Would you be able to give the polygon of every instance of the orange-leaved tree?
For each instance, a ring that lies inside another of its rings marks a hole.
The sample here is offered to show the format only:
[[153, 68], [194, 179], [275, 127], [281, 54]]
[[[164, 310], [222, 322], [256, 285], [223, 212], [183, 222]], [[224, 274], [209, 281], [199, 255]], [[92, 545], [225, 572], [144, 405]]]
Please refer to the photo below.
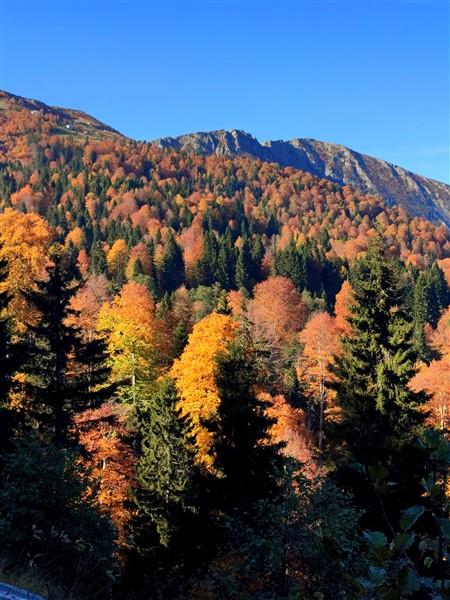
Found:
[[348, 320], [351, 315], [350, 308], [354, 301], [354, 293], [348, 280], [343, 282], [340, 292], [336, 295], [335, 308], [335, 324], [340, 333], [347, 336], [351, 334], [351, 325]]
[[259, 347], [264, 347], [263, 362], [259, 368], [265, 371], [264, 377], [271, 390], [277, 392], [284, 391], [289, 377], [289, 370], [292, 366], [289, 351], [298, 341], [298, 333], [306, 322], [309, 310], [291, 280], [281, 276], [272, 276], [254, 287], [254, 298], [248, 304], [247, 316], [250, 322], [250, 329], [253, 340]]
[[448, 418], [450, 410], [450, 308], [447, 308], [443, 313], [437, 325], [436, 330], [432, 331], [430, 338], [431, 345], [440, 354], [440, 358], [436, 360], [432, 360], [430, 364], [422, 364], [418, 372], [412, 380], [410, 384], [412, 389], [416, 391], [426, 390], [431, 396], [427, 408], [431, 410], [431, 420], [433, 424], [443, 430], [448, 430]]
[[308, 405], [309, 421], [311, 425], [313, 409], [318, 408], [318, 446], [321, 450], [323, 443], [324, 419], [325, 407], [333, 398], [335, 394], [330, 385], [333, 379], [330, 368], [334, 361], [334, 356], [340, 351], [339, 334], [334, 320], [327, 312], [319, 312], [314, 314], [299, 336], [304, 348], [297, 365], [297, 373], [299, 380], [303, 382], [309, 401]]
[[129, 494], [135, 471], [136, 458], [127, 440], [129, 436], [127, 425], [129, 411], [125, 405], [118, 405], [110, 401], [95, 409], [89, 409], [77, 416], [76, 423], [81, 444], [88, 454], [83, 459], [85, 464], [90, 470], [92, 479], [98, 484], [97, 499], [101, 510], [107, 514], [111, 519], [118, 532], [118, 541], [121, 546], [125, 543], [126, 535], [125, 528], [131, 517], [130, 498]]

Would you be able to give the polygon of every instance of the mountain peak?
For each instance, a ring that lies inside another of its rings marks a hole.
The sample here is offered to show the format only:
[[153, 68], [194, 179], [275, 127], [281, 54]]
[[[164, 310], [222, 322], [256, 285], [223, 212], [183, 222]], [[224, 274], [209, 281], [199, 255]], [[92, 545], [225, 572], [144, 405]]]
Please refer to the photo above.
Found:
[[350, 185], [367, 194], [380, 196], [390, 204], [398, 204], [404, 207], [413, 215], [424, 216], [435, 221], [441, 221], [450, 227], [450, 185], [416, 174], [383, 160], [366, 155], [339, 144], [321, 141], [311, 138], [295, 138], [291, 140], [271, 140], [260, 143], [254, 136], [244, 131], [232, 129], [188, 134], [173, 138], [162, 138], [154, 142], [159, 146], [204, 155], [215, 154], [221, 156], [233, 156], [246, 155], [265, 161], [274, 162], [286, 167], [290, 166], [336, 182], [342, 185]]

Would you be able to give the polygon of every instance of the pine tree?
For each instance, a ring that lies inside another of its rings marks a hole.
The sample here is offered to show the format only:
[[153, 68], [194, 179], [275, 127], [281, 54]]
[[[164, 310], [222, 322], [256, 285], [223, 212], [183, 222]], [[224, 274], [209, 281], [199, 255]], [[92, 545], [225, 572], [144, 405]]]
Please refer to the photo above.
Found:
[[450, 302], [450, 290], [445, 278], [444, 273], [435, 261], [428, 273], [428, 302], [427, 321], [435, 328], [443, 310], [449, 306]]
[[170, 230], [166, 244], [165, 253], [158, 269], [157, 276], [159, 291], [161, 296], [166, 292], [170, 293], [176, 290], [183, 283], [185, 278], [183, 257], [181, 249], [174, 237], [172, 232]]
[[428, 316], [429, 288], [429, 283], [427, 275], [424, 271], [418, 274], [414, 287], [412, 298], [412, 313], [414, 330], [413, 332], [414, 344], [417, 352], [420, 359], [428, 362], [430, 358], [430, 350], [427, 344], [424, 327], [427, 322]]
[[91, 253], [91, 270], [94, 275], [98, 275], [103, 274], [107, 272], [107, 265], [105, 253], [103, 249], [102, 244], [99, 240], [93, 242]]
[[190, 443], [187, 424], [180, 418], [176, 407], [178, 401], [174, 384], [170, 378], [165, 378], [152, 390], [148, 390], [147, 396], [139, 405], [136, 417], [140, 442], [140, 454], [133, 494], [134, 518], [130, 527], [130, 534], [133, 544], [131, 559], [130, 588], [140, 587], [140, 593], [136, 596], [158, 598], [174, 597], [187, 573], [200, 564], [199, 553], [202, 547], [202, 540], [209, 533], [200, 524], [196, 497], [197, 483], [197, 472]]
[[242, 238], [242, 244], [238, 256], [236, 266], [236, 277], [235, 281], [238, 289], [244, 288], [245, 289], [250, 289], [251, 281], [252, 261], [249, 241], [247, 236], [245, 234]]
[[197, 269], [197, 279], [198, 285], [211, 286], [216, 280], [216, 276], [218, 256], [218, 250], [219, 252], [218, 243], [215, 235], [212, 230], [207, 230], [204, 235], [202, 256]]
[[251, 246], [251, 269], [250, 276], [255, 282], [259, 281], [260, 277], [260, 271], [265, 252], [263, 243], [260, 235], [256, 235], [253, 240]]
[[110, 394], [111, 390], [105, 385], [109, 375], [109, 369], [106, 365], [106, 346], [102, 340], [95, 339], [89, 342], [83, 342], [79, 330], [73, 325], [68, 323], [68, 318], [76, 316], [76, 311], [70, 308], [70, 302], [78, 286], [71, 284], [60, 257], [54, 257], [55, 265], [48, 269], [48, 280], [37, 284], [37, 290], [28, 294], [27, 298], [40, 314], [39, 323], [28, 325], [29, 355], [21, 368], [27, 375], [26, 388], [30, 398], [31, 405], [29, 415], [39, 426], [40, 431], [49, 435], [54, 444], [60, 448], [71, 444], [73, 416], [76, 412], [93, 407]]
[[356, 263], [351, 279], [355, 300], [350, 321], [353, 331], [352, 336], [343, 340], [344, 354], [336, 360], [334, 372], [337, 377], [335, 402], [339, 412], [339, 422], [329, 426], [328, 441], [332, 446], [331, 453], [340, 483], [354, 494], [357, 505], [366, 510], [363, 520], [366, 525], [389, 531], [389, 522], [397, 523], [400, 510], [418, 502], [422, 493], [421, 480], [425, 473], [425, 455], [416, 442], [427, 414], [421, 409], [427, 398], [424, 394], [412, 392], [407, 385], [415, 372], [416, 353], [412, 342], [413, 329], [400, 308], [401, 300], [398, 271], [395, 265], [385, 258], [379, 238], [369, 248], [366, 257]]
[[305, 258], [298, 248], [295, 240], [291, 239], [291, 240], [285, 249], [275, 251], [275, 263], [274, 268], [275, 274], [290, 278], [299, 291], [303, 291], [306, 287], [307, 283], [307, 276]]
[[235, 283], [236, 259], [236, 255], [233, 243], [231, 232], [229, 228], [227, 228], [226, 232], [219, 240], [219, 247], [216, 270], [216, 279], [223, 289], [227, 290], [227, 291], [233, 288]]
[[9, 406], [9, 393], [18, 357], [18, 345], [13, 343], [11, 337], [10, 324], [10, 320], [7, 313], [10, 297], [6, 289], [3, 289], [6, 284], [8, 273], [8, 266], [6, 261], [0, 259], [0, 448], [3, 452], [8, 445], [14, 420], [14, 416]]
[[227, 351], [218, 355], [216, 362], [217, 366], [216, 383], [219, 393], [220, 401], [215, 417], [206, 423], [206, 427], [213, 433], [212, 455], [215, 457], [214, 466], [217, 476], [211, 486], [212, 491], [211, 502], [221, 516], [238, 517], [252, 522], [256, 505], [263, 500], [275, 500], [279, 491], [279, 479], [282, 462], [280, 451], [282, 445], [272, 443], [268, 434], [273, 422], [266, 414], [264, 402], [258, 399], [253, 388], [255, 381], [254, 357], [246, 335], [242, 335], [230, 344]]
[[424, 328], [427, 323], [435, 328], [443, 310], [450, 304], [450, 291], [442, 271], [435, 262], [431, 268], [418, 273], [414, 286], [412, 297], [412, 310], [414, 325], [414, 338], [415, 346], [421, 359], [428, 362], [432, 359], [432, 352], [427, 343]]

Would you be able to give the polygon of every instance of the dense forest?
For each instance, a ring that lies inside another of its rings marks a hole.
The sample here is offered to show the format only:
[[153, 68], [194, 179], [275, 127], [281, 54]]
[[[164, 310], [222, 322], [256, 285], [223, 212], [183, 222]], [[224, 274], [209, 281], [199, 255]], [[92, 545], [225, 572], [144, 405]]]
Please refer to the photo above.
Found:
[[410, 217], [405, 210], [307, 173], [247, 158], [203, 157], [131, 141], [110, 130], [83, 131], [64, 115], [19, 106], [3, 97], [0, 108], [0, 575], [13, 581], [27, 576], [39, 592], [53, 599], [252, 599], [256, 600], [442, 598], [450, 597], [447, 433], [450, 398], [450, 232], [444, 225]]

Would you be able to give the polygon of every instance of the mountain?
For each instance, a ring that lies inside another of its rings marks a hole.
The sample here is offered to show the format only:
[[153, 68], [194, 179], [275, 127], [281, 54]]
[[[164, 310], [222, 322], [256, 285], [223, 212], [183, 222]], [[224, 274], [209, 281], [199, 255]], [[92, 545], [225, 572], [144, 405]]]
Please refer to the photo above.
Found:
[[[288, 141], [283, 140], [260, 142], [250, 134], [239, 130], [218, 130], [157, 139], [153, 143], [160, 147], [202, 155], [233, 156], [249, 156], [267, 162], [274, 162], [284, 167], [289, 166], [343, 185], [350, 185], [365, 194], [378, 195], [389, 205], [397, 204], [404, 208], [413, 216], [418, 216], [444, 223], [450, 227], [450, 185], [416, 174], [382, 160], [355, 151], [341, 145], [311, 139], [299, 138]], [[33, 119], [44, 117], [51, 134], [82, 139], [87, 137], [95, 139], [127, 140], [121, 133], [91, 116], [79, 110], [50, 106], [38, 100], [25, 98], [0, 90], [0, 124], [11, 114], [23, 114], [25, 123], [16, 120], [16, 134], [20, 133], [22, 127], [29, 129]]]
[[55, 127], [53, 133], [63, 135], [79, 137], [108, 138], [124, 137], [119, 132], [95, 118], [79, 110], [50, 106], [40, 101], [19, 96], [0, 90], [0, 121], [4, 120], [12, 113], [23, 112], [27, 117], [35, 115], [38, 116], [44, 115], [48, 117], [53, 117], [55, 121]]
[[341, 145], [311, 139], [299, 138], [288, 141], [270, 141], [261, 143], [251, 135], [241, 130], [219, 131], [189, 134], [174, 138], [169, 136], [154, 141], [159, 147], [205, 155], [214, 154], [221, 156], [235, 156], [246, 155], [266, 161], [275, 162], [283, 166], [290, 166], [339, 183], [352, 186], [367, 194], [375, 194], [380, 196], [389, 204], [398, 204], [408, 210], [412, 215], [425, 217], [435, 221], [441, 221], [450, 226], [450, 186], [441, 182], [421, 176], [382, 160], [355, 151]]

